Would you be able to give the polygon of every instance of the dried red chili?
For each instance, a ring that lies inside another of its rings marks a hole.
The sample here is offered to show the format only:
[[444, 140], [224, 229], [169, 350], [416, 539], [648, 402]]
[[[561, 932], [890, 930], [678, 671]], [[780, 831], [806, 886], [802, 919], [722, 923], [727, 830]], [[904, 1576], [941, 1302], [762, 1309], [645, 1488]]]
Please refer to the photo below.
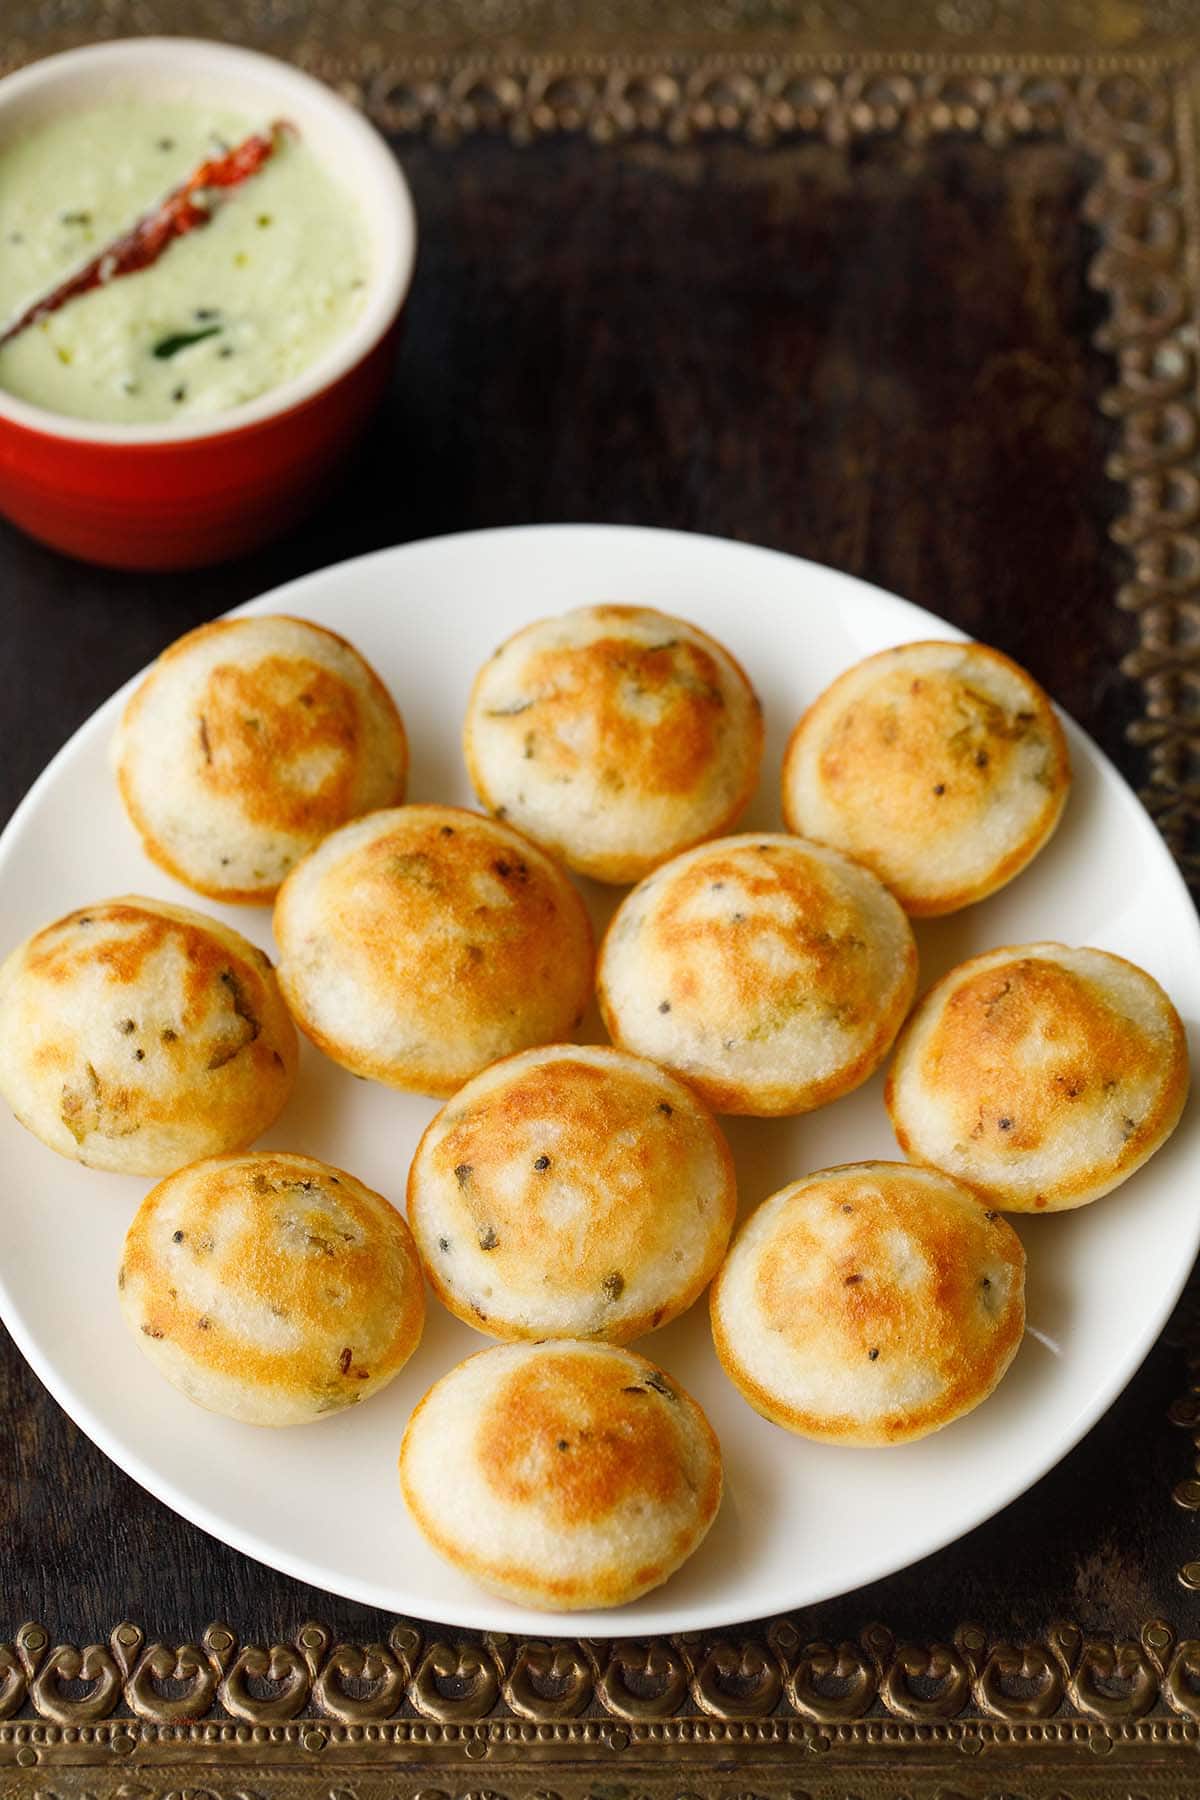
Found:
[[284, 132], [294, 129], [285, 121], [275, 121], [267, 134], [253, 134], [228, 151], [199, 165], [183, 183], [169, 193], [162, 202], [56, 288], [26, 309], [0, 336], [1, 347], [26, 328], [61, 308], [69, 301], [117, 278], [152, 266], [174, 239], [208, 223], [213, 213], [194, 197], [207, 189], [234, 187], [257, 172], [274, 152]]

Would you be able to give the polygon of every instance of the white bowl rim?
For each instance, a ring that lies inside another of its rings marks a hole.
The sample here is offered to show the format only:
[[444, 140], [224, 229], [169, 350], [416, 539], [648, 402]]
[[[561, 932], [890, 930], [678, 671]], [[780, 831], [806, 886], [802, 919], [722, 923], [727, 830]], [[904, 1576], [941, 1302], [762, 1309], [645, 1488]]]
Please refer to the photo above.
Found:
[[124, 64], [133, 72], [159, 57], [176, 78], [190, 67], [232, 65], [278, 88], [282, 103], [290, 95], [313, 110], [324, 109], [358, 137], [380, 204], [393, 207], [398, 230], [373, 274], [362, 312], [306, 370], [250, 401], [199, 420], [126, 423], [75, 418], [30, 403], [0, 388], [0, 420], [57, 439], [123, 448], [180, 445], [256, 427], [293, 411], [334, 385], [376, 347], [397, 318], [411, 284], [417, 244], [417, 226], [410, 188], [386, 141], [356, 109], [324, 83], [289, 63], [250, 49], [203, 38], [144, 36], [116, 39], [72, 49], [33, 62], [0, 79], [0, 121], [10, 105], [93, 66], [98, 73], [114, 73]]

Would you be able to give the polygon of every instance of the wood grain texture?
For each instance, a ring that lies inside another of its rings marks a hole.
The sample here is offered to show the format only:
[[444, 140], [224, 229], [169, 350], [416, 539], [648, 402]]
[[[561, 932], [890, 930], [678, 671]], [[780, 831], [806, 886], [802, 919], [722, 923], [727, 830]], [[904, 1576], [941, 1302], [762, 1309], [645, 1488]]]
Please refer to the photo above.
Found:
[[[1088, 158], [1060, 142], [991, 147], [971, 140], [792, 145], [765, 154], [740, 145], [606, 147], [560, 138], [523, 149], [482, 135], [452, 148], [405, 146], [424, 238], [407, 339], [387, 408], [337, 493], [288, 541], [240, 563], [190, 576], [117, 576], [66, 562], [3, 528], [0, 538], [6, 709], [0, 807], [5, 816], [58, 745], [112, 689], [185, 629], [290, 576], [381, 545], [473, 526], [592, 518], [723, 533], [799, 553], [868, 577], [991, 641], [1024, 662], [1137, 781], [1141, 762], [1122, 736], [1139, 700], [1117, 666], [1134, 641], [1133, 621], [1113, 606], [1122, 563], [1106, 532], [1118, 499], [1103, 470], [1111, 431], [1098, 404], [1110, 372], [1091, 342], [1102, 304], [1085, 279], [1094, 244], [1082, 220]], [[1180, 1382], [1177, 1355], [1159, 1346], [1120, 1403], [1066, 1462], [999, 1518], [918, 1568], [813, 1612], [804, 1630], [834, 1639], [875, 1616], [927, 1638], [969, 1617], [1021, 1631], [1064, 1613], [1095, 1629], [1177, 1611], [1176, 1567], [1188, 1556], [1192, 1521], [1168, 1500], [1188, 1461], [1163, 1415]], [[264, 1570], [180, 1522], [121, 1475], [68, 1423], [7, 1344], [0, 1372], [6, 1478], [0, 1482], [4, 1607], [9, 1626], [30, 1615], [77, 1642], [131, 1616], [157, 1634], [183, 1637], [218, 1617], [269, 1640], [314, 1614], [360, 1639], [380, 1634], [384, 1621]]]

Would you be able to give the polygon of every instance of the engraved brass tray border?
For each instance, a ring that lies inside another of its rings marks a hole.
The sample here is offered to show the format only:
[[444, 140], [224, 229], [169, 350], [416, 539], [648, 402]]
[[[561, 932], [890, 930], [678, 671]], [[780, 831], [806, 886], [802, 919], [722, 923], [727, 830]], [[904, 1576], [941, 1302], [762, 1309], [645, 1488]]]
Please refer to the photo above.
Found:
[[[964, 1623], [948, 1642], [898, 1642], [883, 1624], [837, 1644], [806, 1641], [800, 1620], [783, 1619], [734, 1634], [651, 1640], [519, 1640], [396, 1623], [385, 1643], [336, 1643], [322, 1623], [303, 1624], [290, 1641], [255, 1645], [218, 1622], [184, 1645], [148, 1641], [137, 1624], [118, 1624], [106, 1644], [54, 1644], [43, 1626], [26, 1623], [0, 1650], [0, 1800], [289, 1800], [294, 1794], [353, 1800], [804, 1800], [821, 1796], [1144, 1796], [1200, 1792], [1200, 1642], [1155, 1619], [1127, 1637], [1056, 1623], [1035, 1639], [1009, 1640]], [[1122, 669], [1141, 689], [1142, 713], [1129, 732], [1146, 757], [1143, 796], [1185, 872], [1200, 881], [1200, 485], [1196, 355], [1200, 254], [1193, 63], [1173, 54], [806, 53], [787, 49], [463, 54], [392, 48], [380, 37], [354, 51], [302, 39], [294, 58], [337, 85], [391, 133], [448, 143], [475, 131], [504, 131], [518, 144], [555, 132], [587, 133], [599, 146], [640, 134], [678, 143], [718, 133], [758, 145], [819, 135], [835, 143], [888, 134], [914, 141], [956, 132], [992, 144], [1056, 135], [1083, 148], [1097, 169], [1086, 203], [1098, 244], [1088, 277], [1109, 303], [1097, 340], [1114, 370], [1101, 404], [1116, 426], [1108, 474], [1123, 487], [1124, 509], [1112, 529], [1131, 565], [1115, 601], [1136, 618], [1137, 640]], [[1200, 1369], [1195, 1295], [1176, 1321], [1191, 1377]], [[1200, 1384], [1172, 1407], [1173, 1422], [1194, 1435], [1200, 1427]], [[1173, 1493], [1180, 1506], [1200, 1508], [1200, 1479], [1184, 1478]], [[1200, 1559], [1179, 1570], [1183, 1590], [1200, 1588]], [[156, 5], [141, 5], [135, 28], [159, 27]], [[50, 46], [10, 45], [9, 62]]]
[[[1165, 1620], [1146, 1625], [1136, 1640], [1085, 1635], [1072, 1624], [1056, 1624], [1039, 1640], [1011, 1644], [966, 1624], [946, 1643], [897, 1643], [885, 1626], [870, 1626], [855, 1641], [806, 1643], [790, 1619], [746, 1635], [640, 1640], [522, 1641], [495, 1635], [456, 1638], [398, 1623], [383, 1644], [336, 1643], [320, 1623], [304, 1624], [293, 1641], [242, 1645], [224, 1625], [210, 1625], [197, 1643], [148, 1643], [135, 1624], [117, 1626], [107, 1645], [53, 1645], [42, 1627], [26, 1624], [0, 1655], [0, 1794], [48, 1800], [67, 1794], [135, 1800], [261, 1800], [298, 1791], [347, 1800], [402, 1793], [413, 1800], [576, 1800], [781, 1796], [870, 1791], [908, 1796], [971, 1793], [1127, 1793], [1130, 1772], [1146, 1792], [1182, 1778], [1195, 1791], [1200, 1730], [1200, 1640], [1179, 1640]], [[29, 1702], [35, 1718], [14, 1717]]]

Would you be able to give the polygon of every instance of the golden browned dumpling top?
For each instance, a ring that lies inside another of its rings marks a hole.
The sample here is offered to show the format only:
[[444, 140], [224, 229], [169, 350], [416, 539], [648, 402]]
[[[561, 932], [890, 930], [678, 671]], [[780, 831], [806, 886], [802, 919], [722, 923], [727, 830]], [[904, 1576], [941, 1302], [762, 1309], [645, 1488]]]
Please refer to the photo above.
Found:
[[948, 913], [986, 896], [1016, 875], [1045, 843], [1059, 820], [1071, 782], [1068, 755], [1061, 727], [1046, 695], [1025, 671], [996, 650], [974, 643], [920, 642], [881, 652], [853, 666], [826, 689], [800, 721], [789, 744], [783, 771], [783, 808], [790, 829], [840, 849], [873, 869], [912, 915]]
[[420, 805], [376, 813], [335, 833], [297, 867], [279, 894], [275, 915], [282, 987], [299, 1025], [322, 1049], [359, 1075], [444, 1096], [489, 1062], [523, 1047], [568, 1036], [588, 1003], [592, 974], [592, 932], [582, 901], [563, 872], [540, 850], [506, 825], [457, 808]]
[[643, 1358], [618, 1346], [562, 1341], [543, 1344], [504, 1344], [471, 1357], [437, 1382], [411, 1417], [401, 1450], [400, 1479], [407, 1506], [435, 1549], [488, 1588], [535, 1607], [558, 1610], [623, 1604], [665, 1580], [698, 1546], [717, 1512], [721, 1491], [720, 1449], [703, 1412], [675, 1381]]
[[526, 1051], [491, 1066], [459, 1090], [425, 1132], [409, 1173], [408, 1211], [420, 1252], [438, 1297], [464, 1321], [499, 1337], [592, 1337], [624, 1343], [677, 1317], [696, 1298], [721, 1262], [735, 1214], [736, 1190], [732, 1158], [716, 1122], [690, 1089], [653, 1064], [608, 1047], [560, 1045]]
[[299, 1423], [357, 1404], [390, 1381], [411, 1354], [422, 1332], [424, 1300], [418, 1259], [405, 1220], [386, 1200], [341, 1170], [291, 1152], [262, 1152], [198, 1162], [159, 1183], [141, 1204], [127, 1235], [118, 1280], [122, 1309], [138, 1343], [168, 1378], [201, 1406], [252, 1423], [276, 1426]]
[[599, 974], [600, 1009], [615, 1043], [673, 1069], [719, 1111], [763, 1115], [805, 1111], [833, 1100], [866, 1080], [887, 1053], [912, 998], [917, 964], [912, 931], [896, 900], [870, 871], [837, 852], [781, 834], [743, 835], [686, 851], [638, 885], [619, 907], [602, 946]]
[[94, 1167], [140, 1174], [163, 1174], [206, 1155], [244, 1146], [268, 1127], [281, 1110], [291, 1090], [296, 1061], [296, 1038], [267, 955], [227, 926], [180, 907], [144, 898], [126, 897], [81, 908], [31, 937], [0, 966], [0, 1090], [21, 1122], [59, 1153]]
[[589, 606], [531, 624], [510, 638], [480, 671], [471, 697], [463, 739], [469, 772], [479, 798], [579, 871], [606, 882], [632, 882], [682, 848], [728, 828], [755, 788], [761, 755], [762, 723], [758, 702], [741, 668], [721, 645], [690, 623], [641, 606]]
[[921, 1000], [900, 1040], [887, 1086], [887, 1101], [901, 1147], [916, 1160], [945, 1169], [1011, 1211], [1059, 1210], [1085, 1204], [1116, 1187], [1153, 1154], [1177, 1124], [1188, 1088], [1187, 1048], [1182, 1024], [1168, 997], [1150, 975], [1120, 957], [1099, 950], [1044, 943], [991, 951], [954, 968]]
[[341, 637], [309, 622], [282, 615], [218, 620], [187, 634], [164, 652], [129, 700], [114, 748], [120, 793], [149, 855], [173, 876], [208, 896], [231, 901], [268, 901], [296, 861], [346, 820], [403, 799], [408, 759], [403, 722], [390, 696], [366, 661]]
[[723, 1367], [751, 1404], [768, 1418], [802, 1435], [846, 1444], [891, 1444], [926, 1435], [970, 1410], [994, 1388], [1020, 1344], [1024, 1321], [1024, 1252], [1011, 1227], [960, 1184], [935, 1171], [879, 1161], [824, 1170], [792, 1184], [763, 1203], [741, 1229], [712, 1292], [713, 1335]]

